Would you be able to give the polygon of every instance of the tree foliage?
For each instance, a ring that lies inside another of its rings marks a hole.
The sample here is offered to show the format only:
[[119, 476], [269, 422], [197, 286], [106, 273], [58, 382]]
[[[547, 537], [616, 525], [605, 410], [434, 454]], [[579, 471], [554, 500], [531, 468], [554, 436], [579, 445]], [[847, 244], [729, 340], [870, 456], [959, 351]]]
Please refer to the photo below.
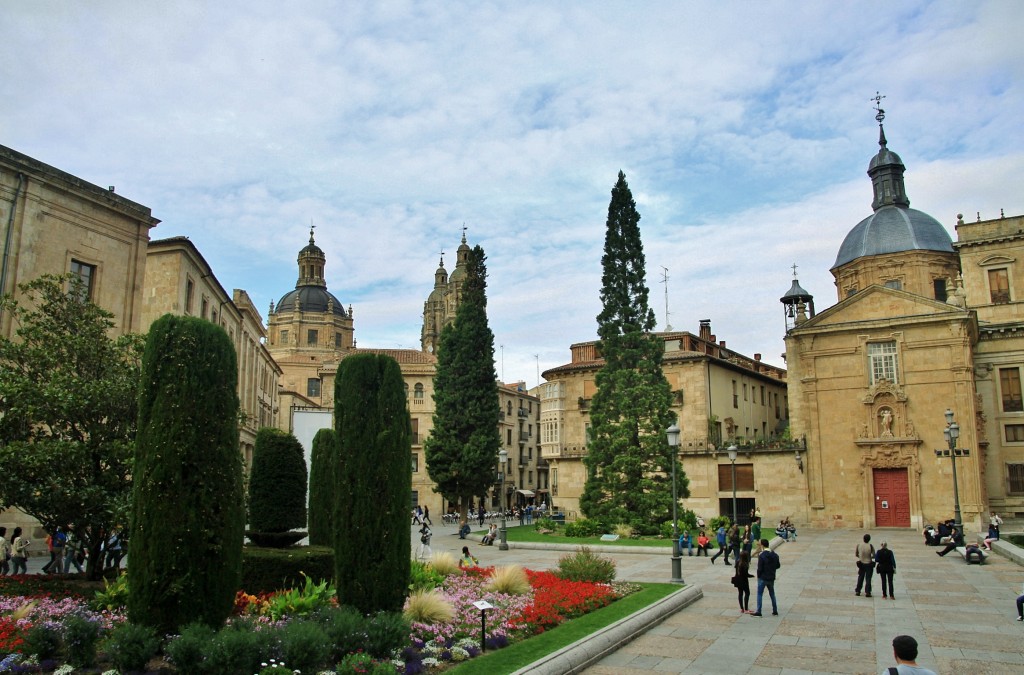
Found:
[[16, 339], [0, 338], [0, 477], [0, 506], [17, 507], [40, 522], [50, 532], [69, 523], [90, 553], [87, 574], [97, 579], [102, 572], [100, 549], [107, 532], [125, 521], [131, 490], [132, 458], [137, 414], [136, 391], [139, 377], [143, 337], [133, 334], [112, 338], [113, 314], [84, 299], [77, 278], [48, 275], [19, 286], [24, 300], [16, 301], [9, 296], [0, 300], [0, 312], [10, 313]]
[[335, 421], [338, 455], [334, 511], [335, 579], [340, 599], [366, 613], [381, 611], [400, 611], [404, 603], [410, 576], [409, 510], [411, 502], [411, 432], [403, 379], [397, 361], [386, 355], [362, 352], [342, 359], [337, 372], [335, 391]]
[[249, 526], [254, 532], [269, 533], [278, 533], [301, 528], [306, 525], [307, 470], [302, 445], [294, 435], [275, 428], [263, 428], [258, 431], [253, 450], [252, 466], [249, 481]]
[[165, 315], [152, 324], [145, 349], [139, 397], [138, 431], [129, 550], [129, 616], [133, 620], [169, 633], [194, 620], [218, 628], [230, 613], [240, 578], [245, 515], [238, 428], [237, 365], [233, 346], [224, 330], [200, 318]]
[[[609, 206], [602, 269], [601, 312], [598, 316], [599, 351], [605, 362], [595, 378], [597, 388], [590, 405], [591, 435], [585, 460], [589, 475], [579, 504], [588, 517], [629, 524], [643, 531], [669, 519], [672, 513], [672, 451], [668, 445], [665, 430], [674, 420], [671, 390], [661, 368], [664, 341], [652, 333], [657, 323], [648, 302], [649, 291], [645, 283], [645, 261], [639, 229], [640, 217], [623, 173], [619, 172]], [[680, 496], [688, 496], [688, 481], [679, 469]]]
[[333, 544], [333, 507], [338, 458], [337, 435], [333, 429], [320, 429], [314, 437], [312, 444], [309, 478], [309, 499], [308, 532], [310, 545], [324, 545], [329, 546]]
[[483, 496], [494, 483], [497, 455], [501, 442], [498, 427], [500, 408], [494, 364], [494, 339], [486, 316], [486, 257], [482, 248], [476, 245], [469, 255], [462, 297], [454, 321], [443, 329], [437, 352], [438, 363], [434, 383], [435, 412], [432, 432], [425, 444], [426, 465], [431, 478], [437, 485], [436, 490], [451, 502], [458, 503], [463, 518], [474, 496]]

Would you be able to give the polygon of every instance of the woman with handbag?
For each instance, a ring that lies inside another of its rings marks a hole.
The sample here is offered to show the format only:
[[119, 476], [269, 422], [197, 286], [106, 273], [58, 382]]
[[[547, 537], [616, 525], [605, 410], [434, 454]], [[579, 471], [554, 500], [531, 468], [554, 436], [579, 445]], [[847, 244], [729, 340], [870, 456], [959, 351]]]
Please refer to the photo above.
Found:
[[881, 580], [883, 598], [894, 599], [893, 578], [896, 568], [895, 557], [893, 553], [887, 546], [887, 542], [883, 541], [875, 555], [876, 569]]
[[744, 549], [739, 556], [735, 574], [732, 580], [733, 585], [737, 588], [740, 612], [750, 614], [749, 605], [750, 591], [749, 580], [753, 575], [749, 574], [750, 558], [750, 553]]

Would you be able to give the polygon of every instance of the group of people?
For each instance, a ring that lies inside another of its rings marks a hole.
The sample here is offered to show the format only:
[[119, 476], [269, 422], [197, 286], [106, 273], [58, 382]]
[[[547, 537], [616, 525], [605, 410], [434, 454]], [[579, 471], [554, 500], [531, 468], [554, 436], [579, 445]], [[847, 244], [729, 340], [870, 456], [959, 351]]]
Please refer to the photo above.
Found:
[[865, 597], [872, 597], [872, 578], [876, 570], [881, 580], [883, 599], [894, 599], [893, 578], [896, 571], [896, 562], [894, 554], [885, 541], [880, 543], [880, 548], [876, 551], [871, 541], [871, 534], [864, 534], [861, 542], [855, 546], [855, 556], [858, 573], [854, 594], [860, 597], [863, 589]]
[[[41, 574], [69, 574], [73, 567], [79, 574], [84, 571], [82, 566], [86, 561], [88, 553], [83, 541], [75, 534], [73, 526], [56, 526], [54, 533], [48, 534], [45, 542], [50, 558], [43, 566]], [[7, 575], [27, 574], [27, 562], [31, 540], [25, 536], [21, 527], [14, 527], [10, 540], [7, 539], [7, 527], [0, 527], [0, 576]], [[125, 550], [122, 528], [118, 527], [103, 541], [100, 560], [105, 563], [105, 567], [119, 569]]]

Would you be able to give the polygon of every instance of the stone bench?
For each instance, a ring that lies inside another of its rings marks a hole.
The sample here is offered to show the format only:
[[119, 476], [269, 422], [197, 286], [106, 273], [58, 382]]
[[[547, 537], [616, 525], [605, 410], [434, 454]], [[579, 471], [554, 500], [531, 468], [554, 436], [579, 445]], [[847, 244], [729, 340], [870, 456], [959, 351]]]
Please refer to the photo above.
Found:
[[957, 547], [956, 550], [965, 560], [969, 564], [983, 564], [988, 555], [988, 552], [980, 548], [972, 549], [970, 556], [968, 556], [968, 551], [966, 547]]

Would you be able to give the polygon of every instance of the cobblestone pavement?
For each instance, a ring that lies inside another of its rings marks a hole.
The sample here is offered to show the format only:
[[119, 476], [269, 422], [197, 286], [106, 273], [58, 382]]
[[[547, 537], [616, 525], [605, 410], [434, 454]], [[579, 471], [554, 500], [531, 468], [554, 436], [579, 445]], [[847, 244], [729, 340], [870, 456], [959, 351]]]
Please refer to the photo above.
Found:
[[[760, 618], [739, 614], [735, 590], [730, 583], [732, 567], [700, 557], [683, 557], [683, 575], [687, 583], [702, 585], [704, 599], [678, 612], [586, 671], [587, 675], [626, 675], [645, 672], [731, 674], [878, 673], [893, 663], [891, 640], [896, 634], [912, 634], [920, 644], [919, 664], [941, 673], [1024, 673], [1024, 623], [1016, 621], [1015, 599], [1024, 584], [1024, 568], [994, 554], [985, 565], [967, 565], [956, 552], [939, 558], [936, 548], [924, 546], [920, 534], [910, 530], [873, 530], [872, 543], [888, 542], [896, 557], [895, 600], [883, 599], [876, 574], [872, 598], [854, 596], [856, 569], [853, 553], [863, 531], [802, 531], [798, 539], [777, 548], [782, 564], [776, 586], [780, 615]], [[505, 551], [479, 545], [479, 538], [460, 540], [444, 528], [435, 528], [434, 549], [457, 553], [467, 544], [484, 565], [514, 563], [538, 569], [553, 567], [564, 551], [515, 548]], [[670, 574], [670, 555], [603, 553], [617, 562], [619, 579], [642, 581], [667, 581]]]

